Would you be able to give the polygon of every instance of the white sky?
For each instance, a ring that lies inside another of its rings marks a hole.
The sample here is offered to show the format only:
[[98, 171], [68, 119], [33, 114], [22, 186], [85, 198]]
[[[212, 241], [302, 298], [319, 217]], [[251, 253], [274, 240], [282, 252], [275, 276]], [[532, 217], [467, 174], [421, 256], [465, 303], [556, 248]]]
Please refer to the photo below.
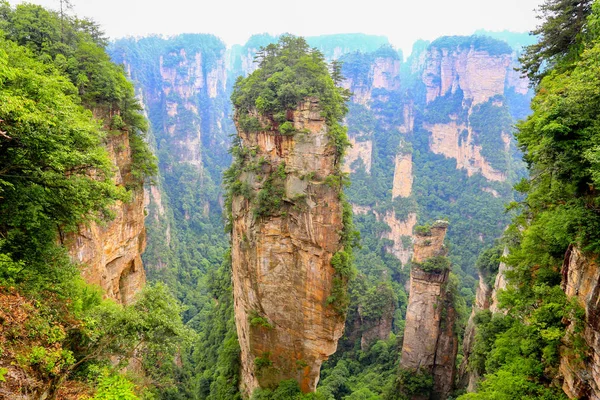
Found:
[[[507, 30], [521, 32], [533, 30], [537, 23], [534, 10], [543, 0], [339, 0], [71, 0], [76, 15], [90, 17], [99, 23], [111, 38], [148, 35], [153, 33], [171, 35], [181, 33], [211, 33], [223, 39], [228, 45], [243, 44], [252, 34], [265, 32], [275, 34], [287, 32], [304, 36], [338, 33], [367, 33], [387, 36], [392, 44], [409, 54], [413, 43], [418, 39], [432, 40], [442, 35], [468, 35], [481, 28], [494, 31]], [[57, 10], [60, 0], [28, 0]], [[12, 5], [23, 0], [8, 0]]]

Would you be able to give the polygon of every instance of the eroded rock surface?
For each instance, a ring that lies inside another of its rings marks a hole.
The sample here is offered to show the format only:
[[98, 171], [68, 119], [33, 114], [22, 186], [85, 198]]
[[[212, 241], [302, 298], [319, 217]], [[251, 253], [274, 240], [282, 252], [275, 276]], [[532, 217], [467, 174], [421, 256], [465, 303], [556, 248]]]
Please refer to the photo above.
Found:
[[600, 399], [600, 269], [597, 261], [597, 257], [585, 254], [577, 246], [571, 246], [566, 254], [562, 269], [562, 286], [568, 298], [573, 299], [585, 312], [585, 318], [581, 321], [570, 320], [565, 341], [569, 345], [571, 335], [577, 323], [583, 324], [582, 338], [587, 346], [587, 356], [584, 361], [580, 359], [571, 351], [561, 351], [561, 361], [559, 370], [563, 378], [563, 391], [572, 399]]
[[304, 392], [314, 391], [318, 382], [321, 364], [335, 351], [344, 327], [344, 317], [337, 312], [327, 299], [332, 295], [335, 272], [331, 265], [332, 256], [340, 249], [340, 233], [342, 229], [342, 207], [337, 190], [325, 183], [325, 178], [335, 172], [336, 152], [329, 139], [325, 121], [321, 116], [318, 102], [314, 98], [302, 104], [290, 117], [298, 133], [286, 137], [275, 130], [266, 130], [255, 133], [246, 133], [238, 128], [242, 146], [255, 152], [254, 160], [264, 160], [258, 172], [244, 172], [239, 179], [248, 184], [254, 194], [260, 191], [271, 174], [279, 172], [280, 179], [284, 180], [284, 192], [281, 206], [268, 215], [257, 216], [254, 201], [241, 195], [233, 196], [232, 213], [233, 226], [232, 245], [233, 280], [236, 326], [241, 347], [242, 377], [242, 391], [248, 394], [258, 387], [271, 387], [286, 379], [296, 379]]
[[[65, 241], [72, 258], [84, 265], [82, 275], [87, 282], [101, 287], [105, 296], [113, 299], [123, 304], [130, 304], [134, 299], [136, 293], [142, 289], [145, 284], [145, 274], [141, 258], [146, 245], [146, 239], [144, 221], [144, 191], [138, 183], [138, 187], [132, 190], [132, 200], [126, 203], [118, 202], [113, 208], [115, 218], [103, 224], [91, 223], [86, 226], [81, 226], [78, 233], [69, 235]], [[122, 134], [109, 136], [107, 146], [108, 152], [116, 167], [114, 180], [116, 185], [122, 186], [135, 183], [131, 171], [131, 151], [127, 132]]]
[[452, 305], [452, 298], [447, 289], [449, 270], [445, 269], [440, 271], [425, 271], [418, 266], [433, 257], [445, 256], [446, 252], [443, 244], [448, 224], [444, 221], [437, 221], [427, 233], [416, 233], [415, 238], [413, 261], [413, 265], [410, 276], [410, 293], [406, 316], [404, 336], [400, 366], [405, 370], [414, 371], [424, 371], [431, 374], [435, 380], [431, 399], [446, 399], [453, 389], [455, 374], [455, 362], [458, 346], [458, 340], [454, 330], [455, 311]]
[[426, 85], [427, 93], [426, 97], [428, 103], [434, 101], [437, 97], [445, 95], [450, 92], [454, 92], [458, 89], [462, 90], [466, 99], [472, 99], [474, 105], [485, 102], [495, 95], [504, 93], [505, 84], [511, 63], [511, 54], [492, 55], [485, 51], [477, 50], [473, 48], [437, 48], [432, 46], [428, 53], [423, 74], [423, 81]]

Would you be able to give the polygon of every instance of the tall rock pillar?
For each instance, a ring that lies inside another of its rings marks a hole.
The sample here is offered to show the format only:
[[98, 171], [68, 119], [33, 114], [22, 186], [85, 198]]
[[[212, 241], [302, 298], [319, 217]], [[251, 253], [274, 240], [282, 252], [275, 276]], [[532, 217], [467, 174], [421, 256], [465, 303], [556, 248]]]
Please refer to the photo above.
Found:
[[418, 230], [415, 236], [414, 252], [410, 280], [410, 291], [402, 351], [401, 368], [404, 373], [433, 377], [433, 386], [420, 393], [406, 393], [413, 399], [446, 399], [453, 388], [455, 373], [455, 364], [458, 342], [454, 327], [456, 315], [452, 302], [452, 294], [448, 287], [450, 264], [446, 257], [446, 250], [443, 244], [448, 224], [444, 221], [437, 221], [430, 228]]
[[345, 279], [331, 265], [341, 261], [343, 221], [343, 206], [336, 172], [337, 155], [317, 98], [308, 98], [294, 110], [289, 110], [286, 118], [293, 126], [296, 134], [282, 134], [267, 116], [254, 114], [264, 128], [256, 132], [245, 132], [236, 120], [239, 141], [237, 146], [239, 168], [231, 197], [232, 251], [233, 284], [236, 327], [241, 348], [242, 376], [242, 389], [248, 396], [254, 389], [276, 387], [281, 380], [296, 379], [304, 392], [314, 391], [318, 382], [321, 363], [335, 351], [344, 326]]

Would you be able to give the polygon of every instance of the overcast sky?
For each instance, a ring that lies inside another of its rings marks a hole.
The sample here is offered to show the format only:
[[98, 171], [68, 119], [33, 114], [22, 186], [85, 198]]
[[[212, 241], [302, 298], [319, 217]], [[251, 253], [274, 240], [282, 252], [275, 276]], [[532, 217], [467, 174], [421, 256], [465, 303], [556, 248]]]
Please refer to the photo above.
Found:
[[[304, 36], [337, 33], [352, 33], [358, 32], [388, 36], [392, 44], [408, 54], [414, 42], [418, 39], [431, 40], [444, 35], [468, 35], [481, 28], [494, 31], [507, 30], [521, 32], [533, 30], [537, 23], [534, 10], [544, 0], [360, 0], [146, 0], [71, 0], [76, 15], [90, 17], [99, 23], [110, 37], [139, 36], [155, 33], [170, 35], [181, 33], [212, 33], [224, 40], [228, 45], [242, 44], [254, 33], [266, 33], [277, 34], [287, 32]], [[58, 8], [59, 0], [28, 0], [54, 9]], [[21, 0], [8, 0], [14, 4]]]

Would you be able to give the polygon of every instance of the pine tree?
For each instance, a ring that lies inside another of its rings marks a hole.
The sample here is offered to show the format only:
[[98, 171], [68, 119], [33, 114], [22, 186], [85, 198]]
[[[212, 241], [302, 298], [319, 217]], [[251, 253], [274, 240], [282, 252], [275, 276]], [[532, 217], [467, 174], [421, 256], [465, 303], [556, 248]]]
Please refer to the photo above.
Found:
[[340, 85], [344, 78], [342, 74], [342, 62], [337, 60], [333, 60], [331, 63], [331, 76], [336, 86], [340, 86]]
[[538, 18], [544, 22], [530, 33], [539, 36], [539, 42], [526, 48], [519, 60], [523, 66], [519, 70], [530, 79], [532, 86], [537, 85], [549, 69], [555, 67], [564, 61], [568, 63], [577, 59], [581, 50], [582, 36], [585, 32], [587, 18], [591, 12], [592, 0], [547, 0], [540, 6]]

